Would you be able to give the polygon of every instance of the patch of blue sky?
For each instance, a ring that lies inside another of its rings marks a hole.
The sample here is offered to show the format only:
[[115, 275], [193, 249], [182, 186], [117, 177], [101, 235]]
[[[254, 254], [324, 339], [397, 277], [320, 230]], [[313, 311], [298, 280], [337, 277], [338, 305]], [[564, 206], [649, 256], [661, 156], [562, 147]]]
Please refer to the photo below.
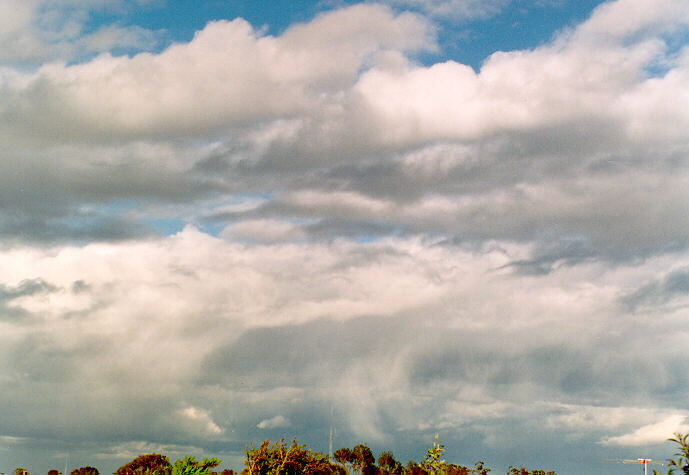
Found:
[[468, 65], [478, 71], [482, 63], [492, 54], [499, 51], [506, 52], [510, 51], [534, 49], [547, 43], [559, 33], [584, 21], [603, 0], [574, 0], [548, 1], [514, 0], [497, 14], [491, 17], [464, 22], [448, 20], [438, 20], [440, 53], [427, 56], [421, 60], [424, 64], [445, 60], [451, 60]]
[[189, 42], [197, 31], [202, 30], [210, 21], [231, 20], [242, 18], [251, 23], [253, 27], [268, 34], [277, 35], [295, 22], [307, 22], [320, 10], [319, 3], [312, 0], [273, 0], [269, 2], [218, 0], [200, 1], [178, 0], [169, 0], [165, 2], [157, 2], [118, 12], [106, 10], [92, 12], [90, 19], [90, 28], [94, 31], [103, 25], [116, 24], [124, 26], [136, 26], [153, 31], [164, 32], [164, 41], [154, 47], [153, 51], [160, 51], [173, 42]]
[[689, 28], [685, 27], [681, 29], [661, 36], [665, 44], [665, 50], [663, 56], [645, 66], [644, 72], [648, 77], [653, 78], [663, 77], [667, 72], [676, 67], [676, 62], [682, 54], [689, 54]]
[[[433, 53], [426, 53], [415, 59], [424, 64], [431, 64], [439, 61], [452, 60], [466, 64], [478, 70], [482, 62], [494, 52], [535, 48], [547, 42], [558, 32], [583, 21], [604, 0], [513, 0], [498, 13], [488, 18], [466, 20], [455, 18], [436, 18], [440, 51]], [[243, 18], [264, 34], [278, 35], [292, 24], [310, 21], [315, 15], [333, 5], [347, 5], [357, 3], [344, 1], [330, 2], [307, 0], [272, 0], [269, 5], [264, 2], [219, 0], [202, 1], [168, 0], [164, 2], [155, 2], [122, 11], [100, 10], [91, 12], [88, 30], [95, 31], [102, 26], [114, 24], [125, 27], [135, 26], [158, 32], [158, 43], [150, 45], [153, 52], [161, 51], [172, 42], [187, 42], [210, 21]], [[122, 48], [112, 53], [133, 54], [137, 52], [133, 49]]]
[[168, 218], [162, 218], [150, 220], [146, 220], [145, 224], [149, 227], [153, 228], [157, 233], [166, 236], [174, 235], [183, 230], [188, 223], [188, 221], [182, 218], [176, 217], [170, 217]]

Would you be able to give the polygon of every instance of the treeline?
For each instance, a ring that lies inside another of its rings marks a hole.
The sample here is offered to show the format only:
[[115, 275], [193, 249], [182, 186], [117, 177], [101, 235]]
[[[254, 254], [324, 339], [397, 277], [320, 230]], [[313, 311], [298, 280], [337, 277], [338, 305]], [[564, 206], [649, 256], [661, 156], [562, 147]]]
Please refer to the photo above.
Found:
[[[342, 448], [335, 451], [332, 459], [322, 453], [313, 451], [293, 440], [289, 445], [283, 439], [272, 443], [267, 440], [257, 447], [251, 446], [244, 449], [245, 456], [244, 465], [241, 475], [415, 475], [488, 475], [491, 470], [480, 460], [471, 467], [446, 462], [443, 458], [444, 447], [435, 437], [432, 447], [428, 449], [422, 462], [410, 461], [405, 465], [395, 459], [390, 451], [383, 451], [376, 459], [370, 448], [363, 444], [357, 445], [353, 448]], [[214, 471], [222, 461], [216, 458], [208, 458], [198, 461], [193, 456], [186, 456], [172, 464], [166, 455], [156, 454], [144, 454], [118, 468], [114, 475], [235, 475], [233, 470]], [[509, 466], [507, 475], [556, 475], [556, 471], [531, 470]], [[98, 468], [87, 466], [72, 471], [69, 475], [100, 475]], [[27, 471], [18, 467], [12, 475], [30, 475]], [[56, 470], [50, 470], [47, 475], [63, 475]]]

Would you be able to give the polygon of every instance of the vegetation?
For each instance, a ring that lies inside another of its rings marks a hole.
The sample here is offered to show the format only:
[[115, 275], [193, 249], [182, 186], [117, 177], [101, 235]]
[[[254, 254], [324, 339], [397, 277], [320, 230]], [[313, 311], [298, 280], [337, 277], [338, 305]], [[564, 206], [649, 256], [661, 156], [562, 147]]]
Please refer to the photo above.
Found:
[[271, 446], [268, 440], [264, 441], [258, 448], [245, 448], [245, 468], [241, 473], [248, 475], [292, 475], [305, 474], [312, 475], [345, 474], [345, 470], [341, 467], [330, 462], [327, 456], [307, 449], [305, 445], [298, 445], [294, 439], [288, 448], [285, 444], [284, 439], [280, 439]]
[[[334, 463], [324, 454], [307, 449], [305, 445], [298, 445], [294, 439], [288, 447], [282, 439], [271, 444], [269, 440], [264, 441], [258, 448], [250, 447], [245, 448], [245, 468], [240, 472], [244, 475], [438, 475], [488, 475], [491, 470], [479, 461], [471, 468], [446, 462], [443, 458], [445, 448], [436, 435], [431, 447], [427, 451], [422, 464], [410, 460], [405, 467], [388, 451], [383, 451], [376, 460], [370, 448], [363, 444], [356, 445], [353, 449], [341, 448], [335, 451], [333, 455]], [[113, 475], [218, 475], [214, 470], [221, 462], [218, 458], [206, 458], [199, 462], [193, 456], [186, 456], [172, 464], [166, 456], [154, 453], [139, 456], [119, 468]], [[689, 475], [689, 434], [674, 433], [674, 437], [667, 439], [678, 446], [673, 458], [667, 460], [668, 470], [667, 475]], [[507, 475], [557, 475], [555, 471], [532, 470], [510, 466], [507, 471]], [[72, 471], [69, 475], [99, 475], [98, 468], [87, 466]], [[28, 471], [22, 468], [16, 468], [11, 475], [29, 475]], [[235, 475], [232, 470], [225, 469], [219, 475]], [[58, 470], [50, 470], [47, 475], [62, 475]], [[653, 470], [654, 475], [660, 475], [658, 471]]]
[[206, 475], [210, 473], [211, 469], [219, 465], [221, 461], [215, 458], [208, 458], [198, 463], [193, 456], [186, 456], [181, 460], [177, 460], [172, 467], [172, 475]]
[[172, 470], [172, 466], [168, 458], [163, 455], [152, 453], [153, 454], [140, 455], [130, 462], [118, 468], [114, 475], [170, 475]]
[[[383, 451], [376, 460], [371, 449], [364, 444], [359, 444], [351, 448], [340, 448], [334, 452], [332, 461], [324, 454], [310, 450], [304, 445], [298, 445], [295, 438], [288, 446], [283, 438], [273, 443], [267, 440], [257, 447], [251, 446], [244, 449], [245, 457], [242, 475], [488, 475], [491, 470], [480, 461], [471, 468], [446, 462], [443, 457], [445, 448], [436, 435], [431, 447], [427, 451], [422, 464], [410, 460], [405, 467], [388, 451]], [[222, 462], [216, 458], [208, 458], [198, 461], [192, 456], [188, 455], [172, 464], [166, 455], [152, 453], [139, 456], [118, 468], [114, 475], [218, 475], [214, 470]], [[682, 451], [674, 466], [682, 469], [684, 474], [689, 475], [689, 451], [687, 447], [687, 436], [676, 435], [677, 439], [670, 439], [680, 444]], [[529, 471], [523, 468], [515, 468], [510, 466], [507, 475], [556, 475], [554, 471], [547, 472], [540, 470]], [[87, 466], [72, 471], [70, 475], [99, 475], [99, 471], [95, 467]], [[11, 475], [30, 475], [24, 468], [17, 468]], [[225, 469], [219, 475], [235, 475], [232, 470]], [[50, 470], [47, 475], [62, 475], [56, 470]]]
[[[669, 464], [668, 474], [672, 474], [678, 472], [685, 475], [689, 475], [689, 445], [687, 441], [689, 434], [675, 433], [673, 438], [669, 438], [668, 440], [675, 443], [679, 446], [679, 450], [674, 455], [678, 458], [674, 459], [668, 459], [668, 466]], [[653, 473], [657, 473], [655, 469]]]
[[78, 469], [73, 470], [70, 474], [71, 475], [99, 475], [99, 471], [97, 468], [89, 466], [85, 466]]

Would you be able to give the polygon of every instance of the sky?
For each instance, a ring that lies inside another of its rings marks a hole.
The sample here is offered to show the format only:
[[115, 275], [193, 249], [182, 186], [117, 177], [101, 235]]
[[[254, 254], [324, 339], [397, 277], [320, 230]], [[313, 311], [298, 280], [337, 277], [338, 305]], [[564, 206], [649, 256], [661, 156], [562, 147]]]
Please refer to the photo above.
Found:
[[23, 466], [34, 474], [93, 465], [106, 474], [142, 453], [220, 457], [224, 468], [242, 469], [244, 446], [286, 437], [327, 453], [331, 420], [336, 448], [365, 443], [377, 454], [389, 449], [400, 461], [421, 460], [437, 432], [449, 462], [471, 465], [481, 459], [498, 474], [510, 465], [557, 470], [561, 474], [638, 473], [638, 467], [612, 464], [611, 459], [670, 458], [675, 448], [665, 439], [689, 427], [689, 2], [682, 0], [407, 0], [354, 1], [0, 0], [0, 472]]

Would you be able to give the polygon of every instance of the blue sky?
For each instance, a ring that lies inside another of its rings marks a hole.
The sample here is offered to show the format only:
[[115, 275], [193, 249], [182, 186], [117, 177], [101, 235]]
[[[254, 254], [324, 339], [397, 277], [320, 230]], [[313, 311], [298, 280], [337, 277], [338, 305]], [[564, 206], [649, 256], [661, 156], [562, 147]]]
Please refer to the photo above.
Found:
[[668, 458], [675, 449], [665, 441], [675, 431], [689, 432], [687, 360], [689, 291], [689, 5], [683, 0], [538, 1], [500, 0], [388, 0], [378, 3], [101, 0], [0, 0], [0, 249], [0, 473], [22, 466], [32, 473], [91, 465], [107, 474], [143, 452], [220, 457], [226, 468], [241, 469], [244, 445], [284, 437], [326, 451], [331, 407], [337, 447], [367, 443], [376, 453], [388, 449], [401, 461], [420, 460], [438, 432], [449, 461], [470, 465], [481, 458], [497, 473], [519, 464], [571, 474], [631, 473], [639, 467], [609, 465], [605, 459]]

